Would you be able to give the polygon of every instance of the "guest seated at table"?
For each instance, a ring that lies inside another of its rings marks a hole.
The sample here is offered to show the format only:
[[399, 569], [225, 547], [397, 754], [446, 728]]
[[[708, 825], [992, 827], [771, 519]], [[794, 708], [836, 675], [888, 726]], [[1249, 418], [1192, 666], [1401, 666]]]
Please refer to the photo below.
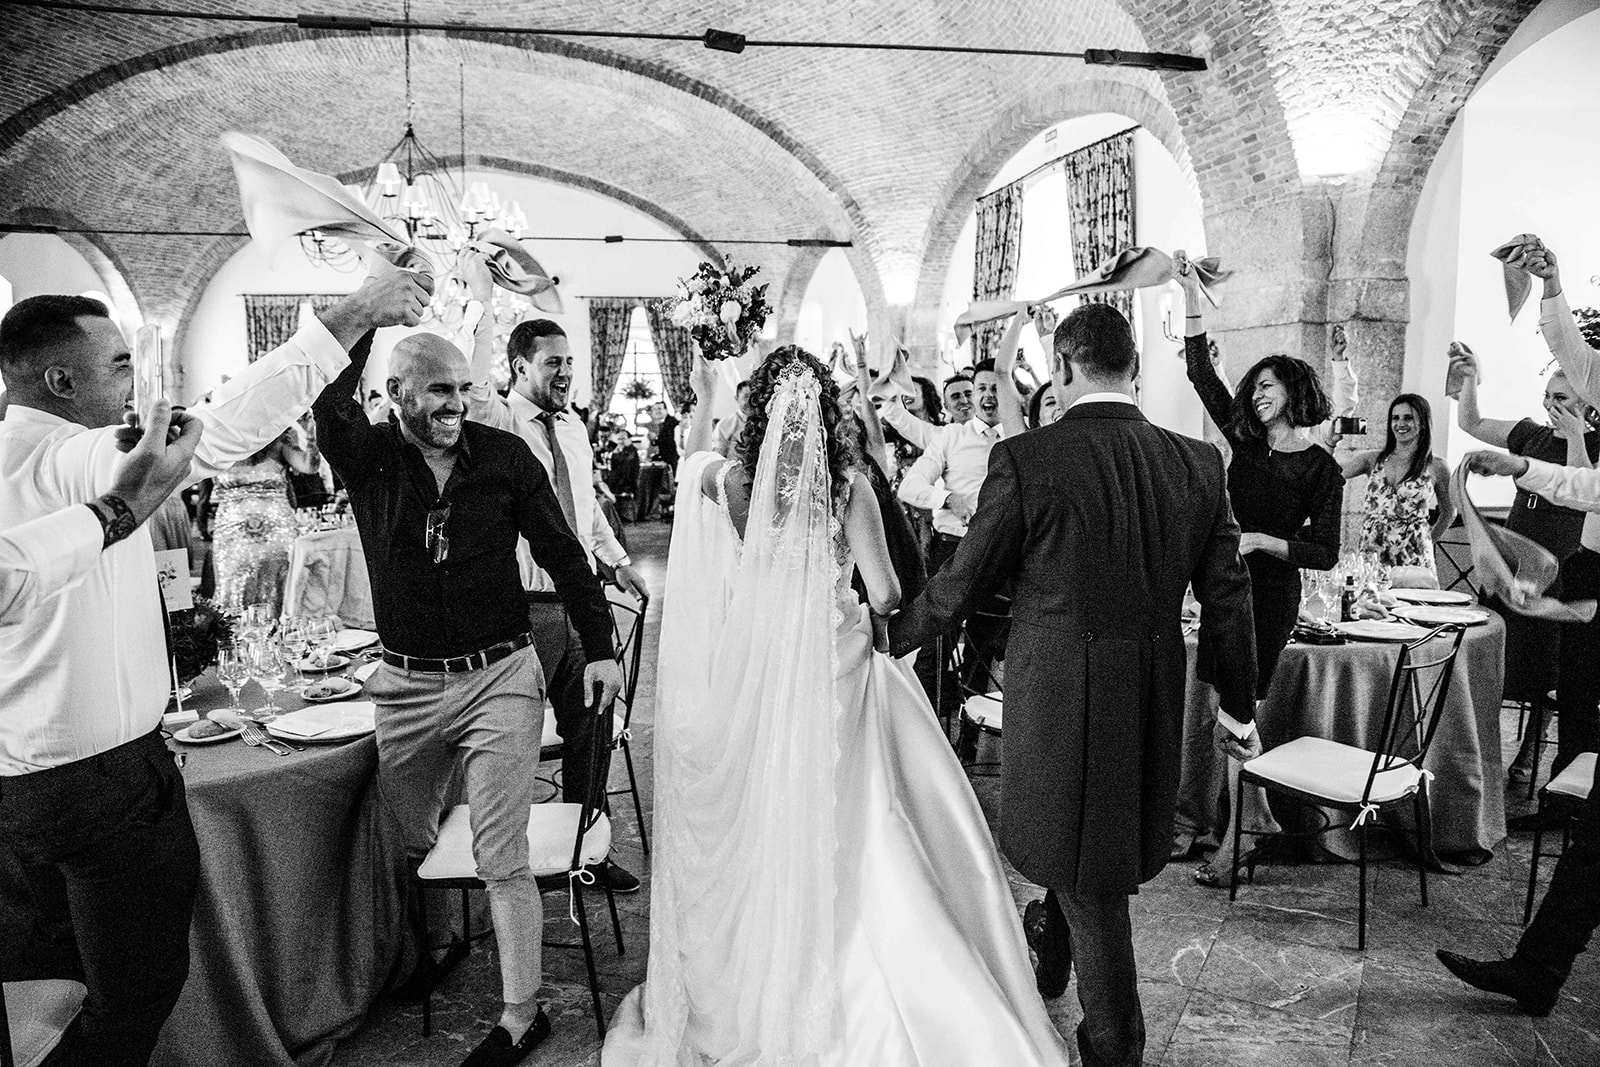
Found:
[[[29, 961], [63, 951], [80, 965], [88, 996], [49, 1062], [100, 1067], [145, 1064], [185, 982], [190, 960], [189, 931], [200, 861], [180, 774], [159, 734], [170, 685], [154, 555], [128, 504], [108, 498], [101, 513], [105, 549], [85, 578], [0, 632], [0, 846], [10, 853], [5, 866], [25, 873], [36, 934], [70, 931], [68, 944], [7, 946]], [[38, 296], [18, 302], [0, 322], [0, 373], [12, 401], [0, 433], [0, 532], [107, 493], [125, 468], [117, 439], [132, 386], [131, 348], [100, 302], [79, 296]], [[417, 323], [432, 287], [429, 278], [380, 268], [353, 294], [309, 320], [290, 341], [243, 370], [189, 414], [204, 424], [191, 476], [211, 476], [267, 447], [347, 363], [346, 349], [374, 327]]]
[[[1250, 574], [1256, 665], [1256, 701], [1266, 696], [1279, 658], [1296, 623], [1301, 596], [1300, 569], [1329, 570], [1338, 559], [1343, 488], [1339, 467], [1329, 452], [1312, 441], [1308, 432], [1329, 418], [1332, 408], [1315, 371], [1304, 361], [1285, 355], [1267, 356], [1250, 368], [1231, 397], [1213, 364], [1205, 328], [1198, 273], [1181, 250], [1173, 256], [1186, 303], [1185, 353], [1187, 373], [1210, 417], [1226, 437], [1232, 454], [1228, 469], [1228, 493], [1242, 532], [1240, 547]], [[1240, 797], [1238, 761], [1230, 761], [1227, 773], [1231, 821], [1219, 837], [1219, 845], [1229, 841], [1232, 818], [1242, 818], [1253, 841], [1277, 830], [1260, 787]], [[1215, 887], [1230, 883], [1230, 871], [1220, 853], [1194, 872], [1197, 883]], [[1210, 683], [1220, 670], [1211, 648], [1201, 644], [1196, 671], [1199, 679]], [[1250, 862], [1260, 845], [1254, 845], [1239, 861]], [[1174, 844], [1186, 852], [1192, 840]]]
[[550, 1023], [539, 1002], [543, 916], [538, 886], [528, 864], [527, 828], [542, 734], [544, 686], [519, 569], [518, 538], [525, 538], [535, 564], [548, 575], [580, 638], [585, 659], [581, 690], [608, 705], [621, 685], [611, 637], [611, 614], [597, 579], [542, 466], [518, 435], [466, 419], [472, 386], [467, 358], [444, 338], [422, 332], [406, 337], [393, 349], [386, 386], [397, 418], [373, 427], [353, 397], [371, 348], [370, 334], [352, 352], [352, 362], [314, 403], [320, 445], [349, 492], [369, 571], [377, 628], [384, 649], [382, 665], [365, 685], [376, 706], [380, 799], [400, 830], [408, 864], [419, 865], [435, 841], [447, 785], [459, 761], [472, 814], [473, 857], [486, 887], [499, 951], [503, 1008], [491, 1032], [464, 1062], [471, 1067], [517, 1063], [550, 1032]]
[[[1507, 449], [1512, 453], [1566, 466], [1589, 467], [1600, 453], [1600, 433], [1594, 430], [1596, 411], [1575, 393], [1565, 373], [1557, 369], [1546, 382], [1543, 405], [1548, 426], [1527, 418], [1511, 420], [1484, 418], [1479, 409], [1477, 358], [1468, 346], [1456, 342], [1450, 347], [1451, 381], [1456, 383], [1459, 428], [1488, 445]], [[1504, 701], [1524, 702], [1534, 708], [1521, 747], [1508, 772], [1512, 780], [1526, 782], [1533, 774], [1534, 741], [1544, 730], [1546, 693], [1558, 689], [1561, 626], [1557, 622], [1518, 614], [1491, 600], [1506, 624]], [[1504, 525], [1542, 545], [1563, 561], [1577, 551], [1587, 526], [1583, 512], [1544, 502], [1535, 494], [1518, 490]], [[1589, 541], [1600, 548], [1600, 518], [1589, 518]]]
[[723, 418], [717, 423], [712, 439], [711, 450], [726, 458], [731, 455], [734, 444], [742, 431], [748, 412], [750, 385], [747, 380], [738, 384], [735, 390], [736, 409], [733, 415]]
[[1356, 451], [1340, 455], [1339, 462], [1346, 480], [1369, 475], [1363, 507], [1363, 522], [1358, 544], [1359, 553], [1373, 555], [1386, 567], [1417, 568], [1437, 581], [1434, 545], [1455, 519], [1456, 510], [1450, 496], [1450, 472], [1443, 460], [1431, 454], [1431, 408], [1426, 399], [1412, 392], [1395, 396], [1388, 409], [1386, 442], [1382, 449]]

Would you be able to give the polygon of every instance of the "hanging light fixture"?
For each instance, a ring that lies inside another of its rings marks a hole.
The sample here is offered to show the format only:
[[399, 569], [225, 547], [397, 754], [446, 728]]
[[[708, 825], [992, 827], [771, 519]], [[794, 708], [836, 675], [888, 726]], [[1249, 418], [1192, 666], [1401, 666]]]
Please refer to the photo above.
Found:
[[[464, 70], [461, 74], [462, 175], [459, 183], [441, 159], [421, 142], [414, 129], [415, 109], [411, 72], [410, 0], [406, 1], [402, 30], [406, 110], [404, 133], [375, 166], [372, 179], [366, 187], [346, 186], [369, 205], [378, 216], [406, 233], [410, 243], [430, 255], [446, 277], [455, 275], [460, 254], [470, 241], [493, 226], [520, 238], [527, 228], [527, 217], [517, 200], [504, 201], [482, 180], [465, 189]], [[361, 260], [344, 243], [313, 230], [301, 237], [301, 248], [308, 259], [344, 271], [354, 271]], [[431, 317], [447, 318], [463, 304], [457, 285], [438, 286]]]

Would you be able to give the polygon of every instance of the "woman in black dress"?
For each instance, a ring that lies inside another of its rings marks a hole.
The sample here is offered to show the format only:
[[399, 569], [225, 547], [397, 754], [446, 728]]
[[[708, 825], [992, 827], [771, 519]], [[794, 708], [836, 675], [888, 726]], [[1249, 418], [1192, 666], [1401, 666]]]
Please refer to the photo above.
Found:
[[[1486, 444], [1507, 449], [1512, 453], [1566, 466], [1591, 467], [1600, 451], [1600, 434], [1592, 428], [1595, 410], [1583, 401], [1560, 370], [1548, 377], [1543, 404], [1550, 425], [1542, 425], [1532, 419], [1502, 420], [1481, 417], [1478, 403], [1476, 358], [1469, 348], [1458, 343], [1451, 350], [1452, 379], [1461, 382], [1457, 396], [1459, 428]], [[1557, 687], [1561, 625], [1551, 620], [1538, 619], [1502, 609], [1496, 602], [1490, 604], [1502, 613], [1506, 625], [1505, 672], [1502, 700], [1531, 703], [1536, 709], [1524, 735], [1523, 745], [1508, 772], [1512, 780], [1527, 782], [1532, 775], [1533, 740], [1543, 729], [1545, 695]], [[1519, 489], [1506, 521], [1506, 529], [1523, 534], [1546, 548], [1563, 562], [1578, 549], [1585, 525], [1585, 513], [1551, 503]], [[1597, 519], [1591, 547], [1600, 550], [1600, 523]]]
[[[1277, 661], [1295, 625], [1301, 600], [1300, 569], [1328, 570], [1338, 559], [1344, 479], [1336, 460], [1306, 432], [1330, 418], [1332, 408], [1314, 370], [1303, 361], [1284, 355], [1268, 356], [1249, 369], [1232, 397], [1211, 361], [1196, 273], [1181, 251], [1174, 256], [1187, 303], [1185, 349], [1187, 373], [1208, 413], [1227, 438], [1232, 454], [1228, 470], [1230, 501], [1242, 532], [1240, 549], [1251, 576], [1258, 676], [1256, 698], [1266, 695]], [[1262, 834], [1274, 830], [1263, 793], [1258, 789], [1242, 801], [1247, 830]], [[1196, 881], [1213, 886], [1228, 884], [1226, 862], [1212, 862], [1196, 870]], [[1230, 818], [1238, 817], [1241, 807], [1237, 786], [1238, 767], [1229, 763]], [[1201, 646], [1196, 676], [1209, 683], [1213, 675], [1209, 649]], [[1255, 847], [1240, 857], [1243, 864], [1254, 859]], [[1229, 827], [1219, 840], [1227, 841]]]

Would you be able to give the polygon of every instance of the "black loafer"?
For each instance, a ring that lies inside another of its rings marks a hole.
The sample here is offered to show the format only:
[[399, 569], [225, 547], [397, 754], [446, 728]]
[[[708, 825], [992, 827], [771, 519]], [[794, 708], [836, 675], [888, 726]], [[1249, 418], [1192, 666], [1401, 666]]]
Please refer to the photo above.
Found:
[[608, 889], [614, 894], [629, 894], [637, 892], [641, 886], [640, 880], [630, 872], [608, 860], [585, 868], [595, 879], [593, 886], [598, 889]]
[[1036, 986], [1041, 996], [1047, 999], [1056, 999], [1064, 994], [1070, 981], [1071, 969], [1070, 952], [1058, 954], [1064, 958], [1058, 959], [1044, 947], [1046, 927], [1048, 920], [1044, 902], [1036, 899], [1025, 906], [1023, 923], [1026, 942], [1039, 958], [1036, 968]]
[[1558, 1000], [1560, 990], [1551, 988], [1549, 982], [1540, 980], [1514, 959], [1480, 961], [1444, 950], [1437, 950], [1436, 955], [1445, 968], [1468, 985], [1483, 991], [1513, 998], [1524, 1011], [1536, 1017], [1548, 1017]]
[[487, 1036], [469, 1055], [462, 1063], [462, 1067], [510, 1067], [523, 1061], [541, 1043], [551, 1034], [551, 1023], [541, 1007], [533, 1022], [519, 1041], [513, 1042], [508, 1031], [503, 1026], [495, 1025]]

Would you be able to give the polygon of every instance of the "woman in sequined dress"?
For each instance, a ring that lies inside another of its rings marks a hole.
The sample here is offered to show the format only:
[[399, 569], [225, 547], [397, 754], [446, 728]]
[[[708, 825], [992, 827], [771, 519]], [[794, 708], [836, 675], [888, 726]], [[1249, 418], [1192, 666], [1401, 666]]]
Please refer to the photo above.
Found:
[[249, 604], [269, 605], [273, 619], [281, 613], [283, 589], [296, 530], [293, 511], [287, 497], [287, 470], [310, 474], [316, 470], [306, 450], [302, 448], [293, 426], [288, 431], [245, 463], [237, 464], [217, 477], [213, 496], [217, 509], [212, 531], [218, 602], [226, 613], [239, 614]]

